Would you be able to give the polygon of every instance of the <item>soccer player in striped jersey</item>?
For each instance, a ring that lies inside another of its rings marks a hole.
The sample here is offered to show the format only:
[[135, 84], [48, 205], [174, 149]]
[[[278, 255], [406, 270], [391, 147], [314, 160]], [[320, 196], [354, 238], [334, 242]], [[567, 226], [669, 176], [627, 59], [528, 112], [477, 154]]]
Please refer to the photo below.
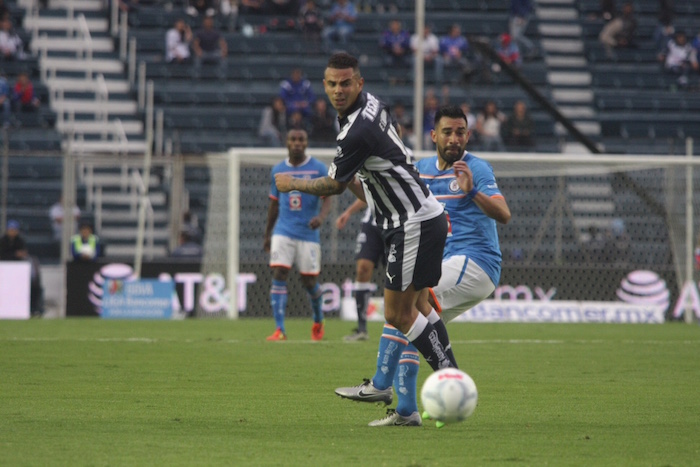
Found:
[[296, 179], [285, 174], [276, 174], [277, 188], [282, 192], [296, 190], [321, 196], [341, 193], [348, 187], [359, 198], [365, 200], [373, 211], [377, 224], [382, 230], [387, 261], [384, 298], [386, 321], [399, 330], [413, 343], [433, 369], [456, 366], [445, 351], [449, 344], [446, 328], [438, 329], [421, 314], [416, 305], [418, 300], [427, 297], [429, 287], [437, 285], [441, 272], [441, 261], [447, 230], [447, 222], [442, 206], [429, 191], [410, 162], [410, 156], [393, 124], [389, 108], [371, 94], [363, 91], [364, 80], [361, 76], [357, 59], [346, 53], [337, 53], [330, 57], [324, 76], [324, 89], [332, 105], [338, 111], [340, 131], [337, 138], [337, 153], [326, 177], [310, 180]]
[[297, 191], [285, 192], [278, 191], [275, 182], [275, 175], [281, 173], [296, 179], [313, 179], [324, 176], [327, 171], [326, 165], [305, 154], [309, 139], [305, 130], [293, 129], [287, 132], [288, 159], [274, 166], [272, 170], [270, 197], [263, 249], [270, 254], [270, 266], [273, 272], [273, 278], [270, 294], [271, 305], [276, 324], [276, 331], [266, 339], [273, 341], [283, 340], [287, 338], [284, 324], [287, 301], [287, 280], [291, 266], [296, 265], [301, 275], [302, 284], [308, 293], [311, 301], [313, 313], [312, 340], [321, 340], [324, 334], [322, 304], [322, 292], [316, 279], [320, 272], [321, 262], [320, 234], [319, 228], [331, 210], [331, 197], [323, 198]]
[[[444, 106], [437, 111], [431, 137], [437, 148], [437, 155], [419, 161], [416, 165], [422, 179], [445, 209], [449, 224], [440, 282], [432, 290], [431, 304], [418, 304], [430, 322], [450, 321], [488, 297], [494, 290], [500, 279], [501, 265], [501, 254], [495, 222], [505, 224], [509, 222], [511, 214], [505, 199], [498, 187], [491, 165], [465, 150], [470, 135], [466, 117], [459, 106]], [[398, 398], [397, 409], [389, 409], [386, 417], [370, 422], [370, 426], [420, 426], [422, 422], [417, 407], [416, 382], [419, 362], [415, 350], [398, 330], [386, 325], [380, 342], [376, 372], [371, 381], [375, 388], [388, 388], [383, 394], [357, 390], [357, 387], [337, 388], [336, 393], [351, 400], [391, 403], [393, 398], [391, 389], [392, 379]]]

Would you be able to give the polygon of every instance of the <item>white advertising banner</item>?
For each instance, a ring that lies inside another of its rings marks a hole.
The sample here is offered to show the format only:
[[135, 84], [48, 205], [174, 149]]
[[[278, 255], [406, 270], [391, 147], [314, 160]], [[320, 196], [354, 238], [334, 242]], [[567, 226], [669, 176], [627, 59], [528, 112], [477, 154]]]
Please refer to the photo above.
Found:
[[31, 263], [24, 261], [9, 261], [7, 262], [0, 262], [0, 319], [30, 319], [30, 293], [31, 271]]

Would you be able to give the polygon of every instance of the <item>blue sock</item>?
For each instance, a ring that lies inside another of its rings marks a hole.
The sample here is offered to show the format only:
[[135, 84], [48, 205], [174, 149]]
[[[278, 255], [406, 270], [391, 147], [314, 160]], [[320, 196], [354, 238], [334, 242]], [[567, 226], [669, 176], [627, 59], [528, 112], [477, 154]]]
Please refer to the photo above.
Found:
[[270, 297], [272, 310], [275, 320], [276, 326], [281, 329], [283, 333], [286, 333], [284, 323], [288, 296], [287, 293], [286, 281], [279, 281], [273, 279], [270, 291]]
[[398, 368], [395, 375], [393, 384], [398, 398], [398, 403], [396, 408], [396, 412], [403, 416], [408, 416], [418, 411], [417, 402], [417, 377], [420, 363], [419, 352], [411, 343], [405, 349], [401, 355]]
[[317, 282], [312, 289], [306, 289], [310, 297], [313, 313], [313, 318], [314, 322], [318, 323], [323, 321], [322, 302], [322, 292], [320, 287]]
[[385, 389], [392, 386], [395, 373], [402, 353], [409, 342], [407, 338], [397, 329], [385, 323], [382, 335], [380, 339], [377, 361], [377, 368], [376, 373], [372, 380], [373, 385], [378, 389]]

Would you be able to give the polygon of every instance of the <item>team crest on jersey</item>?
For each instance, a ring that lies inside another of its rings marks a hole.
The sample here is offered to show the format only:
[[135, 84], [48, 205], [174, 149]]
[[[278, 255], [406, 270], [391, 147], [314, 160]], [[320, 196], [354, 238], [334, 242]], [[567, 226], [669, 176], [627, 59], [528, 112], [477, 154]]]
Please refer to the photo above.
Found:
[[449, 189], [452, 193], [456, 193], [461, 190], [460, 189], [459, 185], [456, 179], [453, 179], [449, 184]]

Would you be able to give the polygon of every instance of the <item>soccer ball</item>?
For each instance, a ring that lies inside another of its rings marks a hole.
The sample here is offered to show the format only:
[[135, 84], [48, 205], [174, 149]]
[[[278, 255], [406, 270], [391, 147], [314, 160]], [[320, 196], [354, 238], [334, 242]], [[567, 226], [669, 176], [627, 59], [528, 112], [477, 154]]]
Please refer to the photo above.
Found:
[[429, 414], [432, 419], [447, 423], [462, 421], [471, 415], [477, 406], [477, 388], [471, 377], [464, 372], [455, 368], [446, 368], [434, 372], [427, 378], [422, 387], [421, 398], [424, 410]]

